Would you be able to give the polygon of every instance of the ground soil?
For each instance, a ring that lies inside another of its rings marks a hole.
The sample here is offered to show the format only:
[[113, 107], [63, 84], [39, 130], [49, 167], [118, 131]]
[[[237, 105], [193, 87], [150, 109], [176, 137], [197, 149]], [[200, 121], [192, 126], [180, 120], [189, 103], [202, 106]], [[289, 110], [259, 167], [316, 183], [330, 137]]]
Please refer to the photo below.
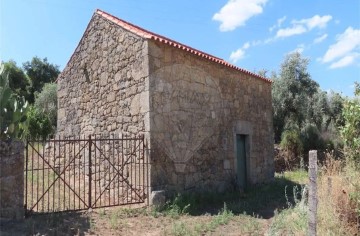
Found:
[[[145, 235], [149, 236], [166, 235], [187, 235], [186, 231], [181, 231], [182, 225], [191, 230], [191, 234], [200, 235], [265, 235], [272, 218], [266, 219], [255, 217], [245, 217], [241, 215], [236, 215], [232, 217], [227, 224], [219, 225], [214, 230], [204, 230], [207, 232], [196, 231], [196, 226], [203, 228], [211, 223], [214, 217], [209, 214], [205, 214], [198, 216], [182, 215], [175, 218], [168, 216], [157, 216], [150, 213], [129, 214], [119, 215], [119, 208], [114, 208], [103, 210], [98, 210], [90, 212], [84, 211], [82, 212], [32, 216], [23, 220], [1, 220], [0, 236], [15, 235]], [[176, 224], [180, 228], [176, 229]]]
[[[52, 235], [56, 236], [67, 235], [162, 235], [266, 235], [274, 219], [275, 212], [279, 212], [287, 207], [287, 203], [293, 203], [291, 196], [285, 197], [284, 190], [302, 186], [299, 180], [305, 178], [292, 174], [296, 177], [294, 181], [283, 174], [275, 178], [273, 182], [255, 187], [243, 193], [235, 192], [213, 195], [209, 194], [188, 199], [193, 201], [185, 214], [170, 210], [156, 211], [149, 207], [134, 205], [123, 207], [100, 208], [90, 211], [83, 211], [63, 213], [50, 213], [39, 215], [33, 215], [21, 220], [8, 220], [0, 219], [0, 236], [15, 235]], [[178, 202], [179, 206], [185, 207], [188, 202]], [[224, 214], [226, 208], [229, 214]]]

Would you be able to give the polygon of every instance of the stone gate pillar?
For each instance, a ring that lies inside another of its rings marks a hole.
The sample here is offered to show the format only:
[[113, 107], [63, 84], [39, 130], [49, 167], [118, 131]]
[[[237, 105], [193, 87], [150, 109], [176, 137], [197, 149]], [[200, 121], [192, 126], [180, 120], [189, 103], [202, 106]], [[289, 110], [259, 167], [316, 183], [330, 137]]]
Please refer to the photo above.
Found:
[[24, 143], [21, 141], [5, 142], [0, 140], [0, 218], [16, 219], [20, 219], [24, 217], [24, 150]]

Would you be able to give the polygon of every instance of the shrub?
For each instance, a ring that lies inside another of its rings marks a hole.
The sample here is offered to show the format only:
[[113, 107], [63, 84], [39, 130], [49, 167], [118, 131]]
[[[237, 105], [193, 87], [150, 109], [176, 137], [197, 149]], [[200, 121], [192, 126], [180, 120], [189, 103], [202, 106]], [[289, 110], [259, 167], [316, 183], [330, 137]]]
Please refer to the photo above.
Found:
[[353, 100], [346, 101], [344, 106], [343, 113], [345, 124], [341, 130], [341, 134], [344, 140], [345, 148], [348, 157], [359, 165], [360, 163], [360, 101]]
[[53, 127], [53, 129], [56, 129], [57, 121], [57, 84], [55, 83], [46, 83], [42, 89], [40, 93], [36, 93], [34, 106], [38, 111], [48, 115], [49, 118]]
[[47, 138], [54, 133], [54, 129], [51, 123], [50, 118], [48, 115], [43, 112], [40, 111], [33, 106], [31, 106], [28, 112], [28, 135], [32, 138], [40, 138], [45, 139]]
[[303, 147], [299, 131], [294, 129], [292, 130], [287, 130], [283, 132], [280, 145], [282, 149], [284, 149], [286, 153], [285, 158], [285, 163], [288, 169], [290, 169], [295, 166], [293, 164], [298, 163], [303, 151]]
[[0, 139], [5, 140], [15, 138], [22, 138], [23, 134], [27, 127], [26, 125], [26, 121], [27, 103], [23, 97], [20, 97], [14, 93], [9, 86], [8, 76], [5, 71], [2, 64], [1, 66], [0, 71]]
[[[324, 150], [326, 147], [325, 142], [322, 137], [316, 125], [308, 123], [302, 128], [301, 133], [301, 139], [304, 153], [308, 153], [311, 150]], [[329, 146], [333, 146], [330, 141]]]

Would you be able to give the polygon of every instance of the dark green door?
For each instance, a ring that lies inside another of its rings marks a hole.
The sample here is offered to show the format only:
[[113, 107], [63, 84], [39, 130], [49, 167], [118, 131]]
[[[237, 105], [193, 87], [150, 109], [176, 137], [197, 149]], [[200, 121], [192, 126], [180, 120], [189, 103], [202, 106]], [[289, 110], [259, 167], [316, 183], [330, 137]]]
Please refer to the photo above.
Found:
[[247, 173], [246, 166], [246, 147], [245, 143], [246, 137], [245, 135], [241, 135], [237, 134], [236, 137], [236, 146], [237, 154], [236, 152], [237, 164], [237, 181], [240, 188], [240, 189], [245, 190], [246, 186]]

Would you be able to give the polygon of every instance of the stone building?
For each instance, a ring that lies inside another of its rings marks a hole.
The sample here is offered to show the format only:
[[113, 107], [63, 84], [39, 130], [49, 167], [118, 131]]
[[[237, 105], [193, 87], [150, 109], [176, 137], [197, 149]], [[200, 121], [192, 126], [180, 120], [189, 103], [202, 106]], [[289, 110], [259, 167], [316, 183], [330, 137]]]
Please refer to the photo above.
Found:
[[97, 9], [90, 21], [84, 34], [70, 60], [58, 79], [58, 134], [64, 136], [99, 134], [144, 134], [147, 141], [148, 154], [151, 160], [150, 181], [152, 190], [186, 191], [201, 190], [223, 191], [236, 186], [243, 188], [249, 185], [270, 181], [274, 176], [271, 89], [271, 81], [245, 70], [232, 65], [221, 59], [141, 28]]

